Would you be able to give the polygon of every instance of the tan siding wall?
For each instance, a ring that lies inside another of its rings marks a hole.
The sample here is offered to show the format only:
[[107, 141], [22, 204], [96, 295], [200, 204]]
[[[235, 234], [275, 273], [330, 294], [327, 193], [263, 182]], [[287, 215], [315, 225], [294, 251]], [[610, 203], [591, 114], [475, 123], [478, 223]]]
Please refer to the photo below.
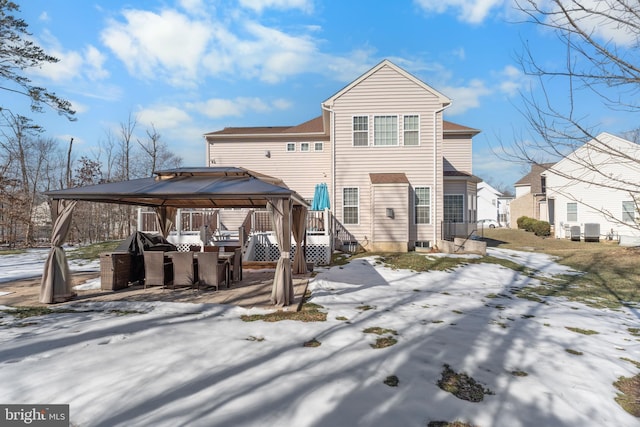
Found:
[[471, 138], [453, 137], [449, 136], [445, 138], [443, 147], [444, 165], [444, 170], [452, 171], [454, 170], [472, 173], [472, 142]]
[[[336, 158], [336, 202], [338, 219], [342, 219], [342, 188], [354, 186], [361, 188], [360, 196], [361, 216], [359, 226], [349, 226], [349, 230], [359, 239], [370, 238], [372, 222], [370, 192], [364, 190], [370, 187], [369, 173], [405, 173], [412, 186], [428, 186], [434, 188], [433, 112], [441, 107], [436, 97], [412, 81], [399, 74], [389, 67], [384, 67], [335, 100], [333, 108], [335, 112]], [[369, 119], [370, 142], [373, 142], [373, 115], [395, 115], [398, 114], [398, 124], [400, 137], [402, 132], [402, 116], [406, 114], [418, 114], [420, 118], [420, 146], [354, 147], [352, 141], [352, 116], [357, 115], [368, 115]], [[412, 236], [420, 236], [421, 240], [433, 240], [433, 225], [423, 225], [412, 231]], [[438, 164], [438, 188], [441, 188], [441, 164]], [[442, 130], [442, 122], [440, 114], [437, 122], [438, 130]]]
[[[373, 215], [374, 220], [373, 225], [372, 237], [375, 242], [405, 242], [405, 248], [409, 238], [409, 225], [410, 221], [409, 200], [409, 186], [406, 184], [383, 184], [383, 185], [372, 185]], [[394, 214], [393, 218], [387, 217], [387, 208], [393, 209]]]
[[526, 216], [532, 218], [536, 218], [535, 211], [536, 202], [532, 193], [528, 193], [511, 201], [510, 206], [510, 228], [517, 229], [517, 219], [523, 216]]
[[[305, 198], [312, 200], [316, 184], [326, 182], [331, 189], [331, 146], [329, 141], [323, 141], [323, 152], [314, 151], [314, 140], [296, 139], [289, 140], [284, 139], [277, 141], [249, 141], [245, 140], [217, 141], [212, 145], [210, 145], [211, 153], [210, 159], [215, 160], [215, 164], [210, 162], [210, 166], [232, 166], [241, 167], [282, 179], [289, 187]], [[296, 152], [286, 152], [286, 142], [296, 142]], [[310, 152], [300, 152], [300, 142], [310, 142]], [[265, 157], [265, 151], [269, 151], [270, 157]]]

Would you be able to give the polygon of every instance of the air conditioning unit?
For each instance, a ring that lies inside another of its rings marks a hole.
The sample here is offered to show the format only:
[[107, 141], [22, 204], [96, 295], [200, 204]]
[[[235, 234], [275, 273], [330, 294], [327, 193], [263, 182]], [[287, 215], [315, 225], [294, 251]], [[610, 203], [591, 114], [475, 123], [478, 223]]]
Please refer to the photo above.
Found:
[[580, 226], [571, 226], [570, 231], [571, 240], [574, 241], [580, 241], [581, 233], [581, 231]]
[[564, 233], [564, 237], [567, 239], [571, 238], [571, 225], [569, 224], [565, 224], [563, 225]]
[[600, 223], [584, 223], [584, 242], [599, 242], [600, 234]]

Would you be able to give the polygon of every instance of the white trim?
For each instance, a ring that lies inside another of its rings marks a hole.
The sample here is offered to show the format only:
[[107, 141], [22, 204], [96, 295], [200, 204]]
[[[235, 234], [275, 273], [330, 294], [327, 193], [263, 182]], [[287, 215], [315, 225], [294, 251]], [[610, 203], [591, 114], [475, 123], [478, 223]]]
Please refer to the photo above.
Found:
[[[324, 151], [324, 144], [322, 141], [318, 141], [313, 143], [314, 145], [314, 152], [320, 152]], [[318, 147], [318, 144], [320, 144], [320, 149], [316, 148]]]
[[[359, 225], [360, 223], [361, 212], [360, 203], [360, 194], [359, 187], [342, 187], [342, 208], [341, 212], [342, 220], [345, 225]], [[353, 189], [357, 190], [357, 206], [351, 205], [346, 206], [345, 201], [345, 190], [350, 189]], [[347, 223], [345, 219], [345, 207], [353, 207], [357, 208], [357, 223]]]
[[[373, 147], [391, 147], [399, 145], [400, 134], [399, 129], [400, 128], [399, 123], [399, 114], [374, 114], [373, 117], [373, 137], [370, 144]], [[395, 117], [395, 144], [376, 144], [376, 118], [388, 118], [390, 117]]]
[[[421, 145], [421, 118], [420, 114], [416, 113], [402, 113], [402, 130], [398, 133], [402, 135], [402, 146], [406, 146], [415, 147]], [[417, 129], [415, 130], [411, 129], [410, 132], [415, 132], [416, 130], [418, 135], [417, 140], [417, 144], [405, 145], [405, 132], [407, 132], [405, 125], [405, 117], [418, 117]]]
[[[294, 142], [287, 142], [285, 146], [285, 151], [288, 152], [293, 152], [297, 151], [297, 144]], [[293, 146], [293, 150], [289, 150], [290, 145], [291, 146]]]
[[[311, 152], [311, 143], [309, 142], [300, 142], [300, 147], [299, 151], [302, 152]], [[305, 146], [308, 148], [306, 150], [302, 148]]]
[[[351, 115], [351, 142], [352, 147], [366, 147], [370, 146], [371, 134], [370, 135], [371, 128], [370, 124], [371, 120], [369, 115], [361, 114], [356, 115]], [[363, 117], [367, 119], [367, 128], [365, 132], [365, 130], [359, 130], [357, 132], [354, 128], [355, 122], [355, 118], [363, 118]], [[367, 145], [355, 145], [355, 136], [356, 132], [361, 133], [365, 133], [366, 131], [367, 136]]]
[[[412, 209], [413, 219], [413, 225], [420, 226], [425, 226], [433, 224], [433, 198], [434, 198], [433, 194], [432, 187], [427, 185], [417, 185], [413, 187]], [[416, 205], [415, 201], [416, 197], [416, 189], [426, 188], [429, 189], [429, 206], [428, 204], [429, 212], [428, 223], [417, 223], [416, 208], [419, 206], [425, 206], [423, 205]]]

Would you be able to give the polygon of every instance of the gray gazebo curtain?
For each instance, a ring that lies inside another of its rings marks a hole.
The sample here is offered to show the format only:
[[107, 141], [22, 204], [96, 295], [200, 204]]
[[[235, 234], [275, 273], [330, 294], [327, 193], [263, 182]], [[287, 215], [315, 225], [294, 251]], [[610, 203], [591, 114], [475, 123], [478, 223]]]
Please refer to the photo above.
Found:
[[53, 225], [51, 243], [51, 250], [45, 263], [44, 270], [41, 281], [40, 298], [40, 302], [47, 304], [66, 301], [70, 299], [75, 295], [72, 289], [72, 280], [70, 271], [65, 253], [62, 247], [66, 239], [70, 228], [72, 217], [72, 213], [77, 201], [73, 200], [53, 200], [51, 206], [51, 212]]
[[307, 208], [303, 206], [298, 205], [293, 207], [292, 214], [292, 222], [293, 220], [292, 228], [293, 236], [296, 243], [296, 249], [294, 257], [292, 270], [294, 274], [303, 274], [307, 272], [307, 268], [303, 245], [304, 235], [306, 226]]
[[171, 228], [175, 223], [177, 208], [164, 206], [154, 208], [156, 213], [156, 222], [159, 231], [165, 239], [169, 235]]
[[277, 306], [286, 306], [292, 304], [294, 300], [294, 292], [291, 268], [290, 252], [291, 246], [291, 201], [288, 199], [276, 199], [268, 201], [268, 209], [270, 213], [274, 233], [277, 240], [280, 252], [280, 256], [276, 266], [271, 296], [271, 303]]

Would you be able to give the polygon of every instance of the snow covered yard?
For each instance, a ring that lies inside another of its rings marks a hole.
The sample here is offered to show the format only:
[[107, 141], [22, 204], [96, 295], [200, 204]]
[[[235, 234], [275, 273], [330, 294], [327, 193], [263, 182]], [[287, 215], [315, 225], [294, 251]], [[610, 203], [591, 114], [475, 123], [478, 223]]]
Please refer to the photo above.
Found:
[[[221, 305], [165, 303], [75, 303], [64, 308], [76, 310], [20, 319], [0, 311], [0, 403], [69, 403], [73, 426], [425, 426], [434, 421], [460, 421], [476, 426], [638, 426], [639, 420], [623, 410], [614, 400], [618, 392], [613, 383], [620, 377], [636, 376], [640, 357], [638, 309], [602, 310], [558, 298], [544, 298], [539, 302], [514, 296], [518, 289], [539, 284], [538, 278], [573, 273], [546, 255], [489, 248], [490, 255], [528, 266], [529, 275], [497, 264], [476, 263], [444, 271], [421, 272], [390, 269], [374, 257], [356, 259], [345, 265], [324, 269], [311, 281], [312, 301], [328, 314], [326, 322], [277, 321], [243, 321], [240, 316], [266, 312]], [[484, 391], [477, 401], [463, 400], [438, 387], [447, 367], [474, 380]], [[389, 347], [377, 348], [377, 338], [391, 338]], [[2, 256], [0, 267], [6, 274]]]

